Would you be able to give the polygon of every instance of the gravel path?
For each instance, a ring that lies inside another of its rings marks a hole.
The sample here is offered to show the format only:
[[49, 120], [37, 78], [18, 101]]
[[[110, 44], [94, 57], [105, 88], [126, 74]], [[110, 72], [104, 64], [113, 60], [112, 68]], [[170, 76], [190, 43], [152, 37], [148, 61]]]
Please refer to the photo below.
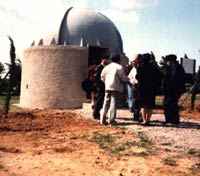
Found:
[[[132, 114], [127, 110], [121, 110], [121, 109], [117, 111], [117, 117], [116, 121], [117, 121], [119, 126], [127, 128], [127, 131], [131, 133], [132, 132], [143, 132], [153, 141], [159, 146], [165, 148], [170, 147], [170, 149], [176, 151], [176, 150], [183, 151], [191, 149], [198, 150], [200, 151], [200, 122], [198, 121], [182, 119], [181, 117], [181, 122], [179, 126], [171, 125], [167, 125], [163, 124], [164, 120], [164, 115], [162, 114], [153, 114], [153, 115], [151, 119], [151, 125], [149, 126], [142, 126], [137, 123], [138, 122], [132, 121]], [[92, 111], [90, 106], [86, 104], [82, 107], [84, 108], [78, 111], [85, 117], [89, 119], [92, 119]]]

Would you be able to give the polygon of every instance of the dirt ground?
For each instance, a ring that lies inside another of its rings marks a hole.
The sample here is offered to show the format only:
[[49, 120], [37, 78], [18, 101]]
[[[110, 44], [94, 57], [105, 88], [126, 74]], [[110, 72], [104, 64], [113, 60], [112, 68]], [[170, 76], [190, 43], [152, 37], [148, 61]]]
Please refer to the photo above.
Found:
[[[179, 150], [172, 150], [169, 143], [163, 143], [160, 146], [153, 141], [142, 131], [132, 130], [127, 130], [125, 126], [103, 126], [99, 125], [98, 121], [91, 120], [88, 116], [82, 112], [85, 110], [18, 110], [10, 112], [9, 117], [6, 119], [1, 116], [0, 121], [0, 176], [78, 176], [155, 176], [159, 175], [166, 176], [179, 176], [200, 175], [200, 148], [191, 148], [185, 151]], [[186, 109], [181, 111], [181, 116], [185, 118], [194, 119], [200, 121], [199, 111], [196, 109], [192, 112]], [[161, 113], [158, 110], [153, 113]]]

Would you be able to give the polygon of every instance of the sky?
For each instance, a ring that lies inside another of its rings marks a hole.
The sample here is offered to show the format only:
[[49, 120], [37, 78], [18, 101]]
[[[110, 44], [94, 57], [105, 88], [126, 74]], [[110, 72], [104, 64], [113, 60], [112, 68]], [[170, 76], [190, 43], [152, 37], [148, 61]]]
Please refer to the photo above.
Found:
[[59, 27], [64, 14], [69, 7], [89, 8], [102, 13], [108, 17], [117, 27], [122, 37], [124, 48], [124, 52], [132, 61], [137, 53], [143, 53], [153, 51], [157, 61], [168, 54], [176, 54], [180, 58], [186, 53], [188, 57], [197, 60], [197, 65], [198, 67], [200, 64], [200, 1], [198, 0], [7, 0], [5, 1], [1, 0], [0, 5], [0, 62], [4, 63], [9, 61], [9, 50], [10, 44], [7, 37], [8, 35], [12, 37], [15, 43], [17, 57], [23, 61], [23, 52], [25, 48], [29, 47], [34, 40], [59, 30]]

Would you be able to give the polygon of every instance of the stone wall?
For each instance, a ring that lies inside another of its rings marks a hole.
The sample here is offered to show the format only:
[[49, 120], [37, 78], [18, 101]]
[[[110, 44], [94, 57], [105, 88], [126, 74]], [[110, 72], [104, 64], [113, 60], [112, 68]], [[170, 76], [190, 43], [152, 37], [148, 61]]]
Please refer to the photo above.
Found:
[[23, 63], [21, 87], [20, 106], [27, 108], [51, 108], [58, 109], [73, 108], [77, 108], [81, 107], [85, 99], [85, 95], [81, 87], [81, 82], [85, 79], [88, 62], [88, 49], [83, 47], [73, 46], [36, 46], [28, 48], [24, 51]]

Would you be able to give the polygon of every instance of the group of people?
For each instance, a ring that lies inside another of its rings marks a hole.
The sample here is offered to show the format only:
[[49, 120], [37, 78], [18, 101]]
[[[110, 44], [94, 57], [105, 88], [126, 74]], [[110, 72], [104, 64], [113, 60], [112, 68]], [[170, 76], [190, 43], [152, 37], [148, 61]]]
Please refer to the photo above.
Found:
[[[165, 118], [165, 123], [179, 124], [180, 120], [179, 113], [178, 101], [181, 95], [185, 90], [185, 73], [183, 68], [177, 61], [177, 56], [172, 54], [165, 57], [165, 69], [161, 71], [160, 67], [156, 64], [155, 57], [152, 57], [152, 54], [147, 53], [145, 54], [138, 54], [128, 67], [123, 67], [120, 63], [120, 54], [113, 54], [109, 57], [110, 56], [104, 56], [101, 60], [101, 64], [94, 66], [92, 76], [92, 90], [95, 96], [92, 108], [93, 108], [93, 115], [94, 119], [98, 119], [102, 125], [113, 124], [118, 123], [115, 121], [118, 104], [120, 94], [124, 92], [124, 84], [127, 88], [127, 97], [128, 105], [130, 110], [133, 114], [133, 120], [139, 121], [141, 125], [148, 126], [152, 115], [152, 111], [155, 106], [155, 98], [162, 85], [164, 96], [163, 106]], [[108, 111], [111, 112], [107, 118]], [[102, 112], [100, 112], [102, 108]]]
[[[152, 115], [152, 109], [154, 108], [155, 104], [155, 97], [157, 93], [158, 87], [160, 87], [160, 81], [162, 78], [162, 74], [157, 65], [155, 61], [149, 53], [141, 55], [138, 55], [136, 59], [137, 60], [135, 68], [135, 75], [131, 72], [129, 73], [129, 77], [133, 79], [136, 79], [136, 83], [132, 85], [134, 85], [134, 94], [138, 95], [136, 97], [135, 95], [137, 102], [136, 100], [137, 111], [138, 112], [134, 113], [134, 118], [135, 120], [139, 120], [138, 108], [141, 112], [142, 116], [143, 125], [148, 125], [150, 121], [150, 119]], [[132, 111], [135, 112], [135, 110]]]

